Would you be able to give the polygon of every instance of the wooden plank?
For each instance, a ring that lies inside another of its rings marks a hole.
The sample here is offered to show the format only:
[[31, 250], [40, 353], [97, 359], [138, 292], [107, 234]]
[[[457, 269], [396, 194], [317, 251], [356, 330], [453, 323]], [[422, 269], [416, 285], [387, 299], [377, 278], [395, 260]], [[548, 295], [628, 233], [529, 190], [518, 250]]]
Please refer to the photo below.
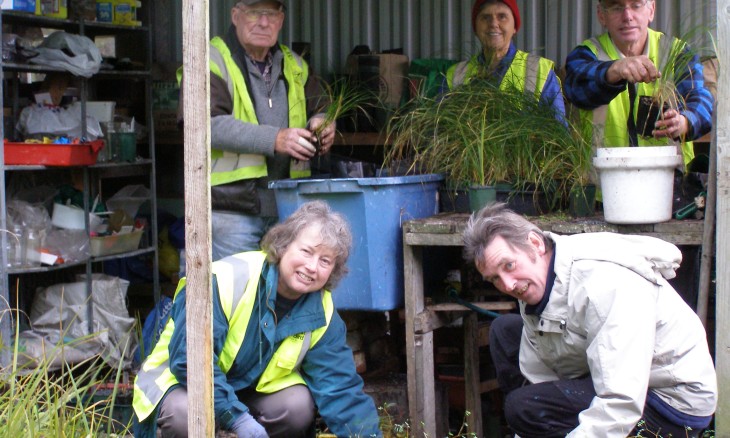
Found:
[[[482, 309], [496, 311], [508, 311], [516, 308], [516, 303], [513, 301], [494, 301], [492, 302], [472, 302], [473, 305]], [[428, 310], [435, 312], [472, 311], [461, 304], [453, 303], [439, 303], [441, 304], [429, 305]]]
[[483, 431], [480, 383], [478, 335], [479, 331], [477, 314], [473, 312], [464, 317], [464, 348], [465, 404], [466, 410], [471, 413], [466, 419], [468, 427], [468, 432], [473, 434], [478, 437], [483, 437]]
[[414, 330], [416, 334], [422, 334], [432, 332], [437, 329], [446, 326], [462, 315], [455, 316], [457, 315], [442, 312], [438, 313], [431, 310], [427, 310], [420, 313], [414, 317]]
[[403, 249], [406, 334], [407, 372], [409, 416], [413, 436], [436, 436], [436, 419], [433, 350], [433, 333], [416, 334], [415, 326], [416, 316], [424, 311], [424, 287], [422, 263], [422, 248], [404, 244]]
[[[697, 306], [696, 312], [703, 325], [707, 329], [707, 316], [709, 305], [710, 289], [712, 269], [712, 262], [714, 254], [715, 218], [715, 214], [717, 194], [717, 180], [716, 141], [713, 135], [710, 145], [709, 154], [710, 160], [706, 203], [705, 212], [705, 224], [703, 232], [700, 266]], [[717, 112], [715, 111], [713, 115], [713, 125], [717, 125]]]
[[455, 234], [436, 234], [412, 233], [413, 232], [404, 234], [404, 242], [406, 245], [425, 246], [463, 246], [463, 239], [461, 233]]
[[491, 379], [486, 381], [482, 381], [480, 384], [480, 392], [483, 393], [489, 392], [495, 390], [499, 388], [499, 383], [498, 385], [497, 379]]
[[[718, 374], [719, 400], [715, 418], [716, 437], [730, 437], [730, 391], [726, 390], [730, 387], [730, 273], [727, 268], [730, 264], [730, 241], [727, 233], [730, 228], [730, 68], [720, 68], [718, 72], [717, 91], [717, 122], [715, 127], [717, 146], [716, 161], [717, 159], [716, 250], [716, 334], [716, 369]], [[717, 0], [717, 37], [716, 41], [718, 58], [723, 62], [730, 59], [730, 0]]]
[[186, 264], [187, 279], [186, 300], [188, 371], [188, 435], [196, 437], [214, 437], [212, 345], [211, 247], [210, 200], [210, 110], [209, 53], [209, 4], [207, 0], [183, 0], [183, 66], [185, 79], [183, 83], [185, 124], [184, 129], [185, 214]]
[[[563, 216], [555, 215], [547, 215], [537, 218], [530, 218], [534, 223], [542, 229], [560, 234], [574, 234], [594, 232], [611, 232], [625, 234], [636, 234], [657, 237], [678, 245], [698, 245], [702, 244], [702, 238], [704, 225], [702, 220], [673, 220], [656, 224], [623, 225], [606, 223], [601, 217], [582, 219], [567, 219]], [[431, 246], [459, 246], [463, 244], [461, 236], [469, 218], [469, 214], [448, 213], [450, 214], [440, 214], [427, 218], [409, 221], [404, 224], [404, 242], [414, 245]]]
[[382, 146], [388, 144], [387, 133], [371, 132], [354, 132], [347, 133], [337, 132], [334, 140], [333, 147], [336, 146]]

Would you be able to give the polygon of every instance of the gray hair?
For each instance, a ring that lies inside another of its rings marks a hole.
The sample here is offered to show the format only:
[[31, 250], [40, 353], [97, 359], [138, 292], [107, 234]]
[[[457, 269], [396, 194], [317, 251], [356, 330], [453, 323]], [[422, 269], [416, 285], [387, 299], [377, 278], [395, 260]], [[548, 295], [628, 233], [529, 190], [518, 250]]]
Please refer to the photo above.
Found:
[[267, 254], [267, 261], [278, 265], [283, 255], [289, 246], [305, 228], [316, 225], [320, 226], [320, 234], [323, 245], [333, 250], [336, 257], [333, 270], [324, 288], [331, 291], [348, 272], [346, 264], [352, 245], [352, 236], [348, 222], [340, 213], [334, 212], [326, 202], [319, 200], [303, 203], [294, 213], [285, 220], [271, 228], [264, 236], [261, 243], [262, 248]]
[[467, 262], [474, 262], [475, 266], [480, 267], [485, 263], [484, 252], [490, 243], [498, 236], [503, 238], [507, 244], [513, 248], [532, 254], [533, 248], [528, 242], [528, 237], [531, 232], [535, 232], [543, 241], [549, 251], [553, 246], [552, 240], [546, 238], [542, 230], [519, 214], [509, 209], [505, 203], [494, 203], [476, 212], [470, 217], [463, 234], [464, 247], [463, 256]]

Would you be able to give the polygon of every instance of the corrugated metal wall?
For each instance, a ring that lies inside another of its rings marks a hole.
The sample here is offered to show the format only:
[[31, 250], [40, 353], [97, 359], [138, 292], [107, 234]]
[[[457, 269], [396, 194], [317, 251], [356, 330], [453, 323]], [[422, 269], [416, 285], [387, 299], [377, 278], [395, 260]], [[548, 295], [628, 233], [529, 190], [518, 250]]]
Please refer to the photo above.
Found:
[[[409, 58], [440, 58], [465, 59], [480, 47], [471, 29], [471, 6], [474, 0], [284, 0], [287, 6], [287, 16], [280, 40], [286, 44], [296, 41], [311, 43], [311, 64], [321, 74], [341, 73], [348, 53], [357, 45], [367, 45], [374, 51], [402, 48]], [[523, 23], [515, 41], [518, 48], [540, 54], [562, 65], [569, 51], [586, 38], [602, 31], [596, 17], [596, 0], [517, 0]], [[674, 36], [701, 24], [715, 27], [716, 0], [656, 0], [657, 11], [652, 27]], [[211, 34], [220, 34], [226, 30], [230, 22], [229, 13], [232, 1], [211, 1]]]

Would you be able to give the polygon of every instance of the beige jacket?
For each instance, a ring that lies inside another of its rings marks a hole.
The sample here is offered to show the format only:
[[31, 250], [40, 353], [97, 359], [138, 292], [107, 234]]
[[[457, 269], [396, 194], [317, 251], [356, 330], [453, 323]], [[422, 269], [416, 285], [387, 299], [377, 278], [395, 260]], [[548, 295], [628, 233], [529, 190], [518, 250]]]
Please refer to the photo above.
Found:
[[708, 348], [705, 330], [698, 318], [666, 280], [673, 277], [681, 259], [681, 252], [673, 245], [652, 237], [597, 233], [563, 236], [546, 233], [556, 244], [555, 268], [556, 278], [547, 306], [541, 315], [524, 315], [524, 302], [520, 307], [525, 322], [520, 351], [520, 364], [523, 374], [533, 383], [591, 375], [597, 396], [589, 407], [579, 415], [579, 426], [568, 437], [626, 437], [641, 417], [648, 388], [678, 411], [695, 416], [708, 416], [714, 413], [717, 401], [717, 386], [715, 370]]

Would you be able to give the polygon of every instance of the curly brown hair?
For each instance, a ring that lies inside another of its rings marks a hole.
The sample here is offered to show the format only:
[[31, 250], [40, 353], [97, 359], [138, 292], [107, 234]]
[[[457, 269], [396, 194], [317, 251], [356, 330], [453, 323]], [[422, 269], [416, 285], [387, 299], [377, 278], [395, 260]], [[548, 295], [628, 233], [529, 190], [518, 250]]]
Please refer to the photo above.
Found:
[[340, 213], [334, 212], [326, 202], [319, 200], [303, 203], [294, 213], [285, 220], [271, 228], [263, 238], [261, 244], [263, 251], [267, 253], [267, 260], [271, 263], [278, 264], [289, 245], [295, 240], [304, 229], [314, 225], [319, 227], [323, 245], [333, 250], [336, 256], [334, 267], [324, 288], [330, 290], [335, 287], [348, 271], [346, 264], [352, 245], [352, 236], [348, 222]]

